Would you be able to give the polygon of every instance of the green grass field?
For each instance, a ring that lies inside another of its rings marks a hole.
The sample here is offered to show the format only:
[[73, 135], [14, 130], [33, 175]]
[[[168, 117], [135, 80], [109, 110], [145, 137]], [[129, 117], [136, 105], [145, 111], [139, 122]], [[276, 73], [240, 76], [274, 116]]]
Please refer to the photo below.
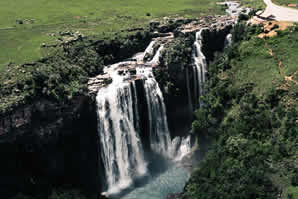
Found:
[[298, 57], [297, 58], [298, 50], [298, 32], [293, 30], [293, 32], [286, 30], [282, 34], [272, 38], [266, 40], [268, 47], [272, 49], [273, 53], [275, 54], [275, 58], [270, 55], [269, 50], [265, 46], [265, 42], [261, 39], [256, 37], [248, 41], [242, 42], [239, 48], [240, 54], [239, 60], [233, 62], [234, 70], [235, 86], [240, 86], [246, 83], [252, 82], [256, 84], [255, 93], [261, 95], [269, 91], [272, 87], [276, 87], [280, 85], [284, 78], [279, 72], [279, 60], [282, 61], [282, 69], [284, 74], [289, 76], [294, 74], [297, 69]]
[[[220, 7], [216, 5], [216, 0], [168, 0], [164, 1], [154, 0], [125, 0], [102, 0], [98, 1], [92, 0], [74, 0], [70, 1], [62, 0], [25, 0], [15, 0], [11, 1], [0, 1], [0, 44], [1, 48], [0, 59], [0, 72], [2, 67], [10, 62], [19, 64], [20, 63], [33, 61], [43, 56], [46, 56], [47, 52], [43, 52], [40, 47], [42, 43], [53, 43], [57, 42], [57, 38], [49, 36], [48, 34], [66, 30], [79, 31], [86, 35], [96, 35], [100, 37], [106, 37], [122, 29], [132, 28], [142, 26], [152, 19], [175, 15], [190, 17], [197, 17], [205, 15], [217, 14], [221, 12]], [[16, 20], [21, 20], [24, 24], [18, 24]]]
[[265, 9], [266, 6], [263, 0], [239, 0], [239, 3], [240, 1], [242, 5], [248, 7], [256, 9]]

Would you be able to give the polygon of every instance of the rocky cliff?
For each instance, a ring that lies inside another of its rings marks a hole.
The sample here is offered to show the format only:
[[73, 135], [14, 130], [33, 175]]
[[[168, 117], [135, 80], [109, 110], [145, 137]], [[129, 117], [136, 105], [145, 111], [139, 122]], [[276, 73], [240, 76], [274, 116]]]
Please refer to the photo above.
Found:
[[[102, 164], [99, 154], [96, 110], [94, 100], [94, 94], [103, 86], [110, 83], [110, 78], [104, 74], [89, 79], [89, 95], [75, 97], [70, 101], [61, 103], [42, 98], [16, 108], [12, 111], [0, 117], [0, 153], [2, 158], [0, 166], [0, 195], [7, 198], [17, 192], [23, 192], [29, 194], [42, 193], [46, 195], [53, 187], [68, 184], [79, 187], [92, 192], [100, 192], [102, 186]], [[203, 39], [203, 49], [208, 61], [211, 61], [214, 51], [223, 49], [225, 38], [236, 19], [229, 17], [208, 17], [200, 20], [185, 20], [179, 19], [171, 23], [171, 28], [165, 29], [168, 19], [163, 22], [152, 23], [151, 28], [154, 32], [156, 43], [154, 53], [162, 45], [166, 47], [176, 39], [180, 38], [180, 42], [185, 44], [185, 53], [186, 62], [167, 63], [166, 59], [160, 58], [166, 61], [153, 69], [161, 76], [156, 76], [165, 97], [169, 126], [172, 136], [183, 135], [189, 128], [194, 108], [198, 107], [198, 98], [191, 92], [195, 75], [193, 70], [192, 49], [195, 32], [203, 28], [207, 29]], [[146, 139], [148, 126], [147, 122], [141, 122], [142, 141], [145, 148], [149, 145]], [[137, 78], [136, 85], [139, 100], [144, 102], [145, 96], [142, 86], [142, 80]], [[147, 110], [145, 104], [139, 103], [140, 119], [144, 121], [149, 121], [145, 118]], [[178, 68], [180, 72], [170, 72], [170, 68]], [[171, 88], [178, 92], [169, 92], [169, 85], [175, 85]], [[165, 79], [161, 75], [168, 74]], [[104, 45], [104, 49], [111, 49]], [[133, 68], [129, 71], [134, 72]], [[162, 53], [161, 57], [166, 55]]]
[[70, 184], [91, 191], [96, 191], [100, 190], [101, 184], [101, 164], [98, 156], [97, 127], [96, 114], [94, 106], [89, 97], [81, 96], [73, 99], [70, 103], [66, 104], [55, 103], [43, 99], [29, 105], [20, 108], [0, 119], [0, 132], [1, 136], [0, 145], [0, 151], [2, 159], [0, 166], [1, 186], [1, 197], [5, 198], [17, 192], [24, 192], [30, 194], [34, 194], [37, 192], [47, 194], [52, 187], [64, 184]]

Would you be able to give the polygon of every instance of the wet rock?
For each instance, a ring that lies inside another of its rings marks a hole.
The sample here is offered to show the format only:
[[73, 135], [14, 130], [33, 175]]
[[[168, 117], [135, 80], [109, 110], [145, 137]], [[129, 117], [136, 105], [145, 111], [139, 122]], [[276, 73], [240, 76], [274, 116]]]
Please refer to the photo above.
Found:
[[134, 68], [130, 69], [129, 70], [130, 75], [136, 75], [136, 69]]

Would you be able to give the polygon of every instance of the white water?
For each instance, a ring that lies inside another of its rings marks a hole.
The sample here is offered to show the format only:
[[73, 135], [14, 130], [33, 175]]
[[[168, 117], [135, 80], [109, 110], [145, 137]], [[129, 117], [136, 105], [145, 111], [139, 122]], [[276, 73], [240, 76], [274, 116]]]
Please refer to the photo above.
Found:
[[[105, 169], [106, 183], [107, 189], [105, 194], [110, 195], [116, 195], [129, 188], [135, 186], [135, 181], [141, 177], [150, 176], [150, 173], [147, 168], [148, 164], [145, 159], [144, 152], [140, 136], [137, 90], [133, 78], [125, 68], [131, 67], [135, 67], [138, 62], [143, 62], [145, 54], [153, 52], [153, 46], [155, 42], [151, 42], [144, 53], [139, 53], [133, 57], [134, 61], [121, 62], [104, 68], [104, 72], [109, 74], [113, 80], [111, 84], [99, 90], [96, 98], [97, 102], [98, 126], [98, 130], [100, 139], [101, 155]], [[167, 159], [175, 159], [175, 161], [181, 160], [183, 156], [189, 153], [191, 145], [188, 139], [179, 140], [179, 144], [172, 144], [168, 127], [166, 112], [166, 108], [162, 93], [152, 71], [152, 67], [158, 65], [163, 45], [161, 45], [152, 59], [142, 66], [136, 66], [136, 77], [143, 79], [143, 86], [145, 91], [147, 108], [148, 109], [150, 146], [151, 150]], [[125, 71], [119, 74], [119, 66]]]
[[143, 61], [145, 56], [147, 55], [145, 54], [152, 54], [154, 49], [153, 47], [156, 42], [157, 41], [151, 41], [147, 48], [146, 48], [144, 52], [138, 53], [134, 56], [132, 57], [134, 58], [138, 61]]
[[137, 106], [132, 103], [137, 101], [136, 92], [134, 83], [124, 82], [124, 77], [119, 76], [115, 70], [110, 73], [112, 75], [113, 81], [108, 87], [104, 88], [99, 91], [96, 99], [98, 108], [98, 129], [100, 136], [101, 155], [104, 163], [109, 194], [116, 193], [132, 184], [134, 178], [147, 174], [147, 164], [144, 158], [144, 153], [138, 131], [138, 127], [133, 125], [138, 122], [138, 113]]
[[245, 8], [241, 7], [240, 3], [233, 1], [225, 1], [227, 2], [222, 2], [227, 5], [228, 8], [225, 10], [227, 14], [228, 13], [231, 16], [238, 17], [241, 13], [246, 14], [247, 14], [251, 11], [250, 10], [249, 8]]
[[[196, 33], [196, 38], [194, 44], [194, 48], [193, 55], [194, 63], [196, 68], [194, 70], [198, 71], [197, 72], [197, 77], [195, 77], [195, 80], [197, 80], [197, 85], [194, 86], [194, 91], [196, 95], [197, 92], [197, 86], [199, 89], [199, 95], [198, 97], [202, 96], [204, 94], [204, 90], [203, 85], [206, 80], [207, 69], [207, 65], [206, 58], [202, 51], [202, 33], [204, 30], [205, 29], [201, 29], [200, 31]], [[200, 103], [200, 107], [202, 105], [201, 101]]]
[[161, 54], [162, 49], [163, 51], [164, 45], [162, 44], [157, 51], [153, 58], [149, 63], [149, 64], [154, 65], [158, 65], [159, 63], [160, 56]]
[[150, 139], [151, 149], [156, 152], [165, 156], [169, 155], [168, 150], [171, 145], [171, 140], [169, 131], [168, 126], [166, 114], [166, 110], [162, 93], [157, 82], [156, 81], [152, 72], [152, 68], [148, 67], [142, 68], [137, 68], [137, 75], [143, 75], [145, 78], [144, 86], [146, 94], [146, 98], [148, 109], [150, 129]]
[[225, 47], [232, 45], [232, 34], [231, 33], [227, 35], [225, 39], [225, 44], [224, 42]]
[[175, 156], [175, 161], [180, 161], [187, 155], [191, 153], [191, 136], [188, 136], [184, 138], [178, 137], [174, 138], [172, 142], [173, 156], [174, 158]]

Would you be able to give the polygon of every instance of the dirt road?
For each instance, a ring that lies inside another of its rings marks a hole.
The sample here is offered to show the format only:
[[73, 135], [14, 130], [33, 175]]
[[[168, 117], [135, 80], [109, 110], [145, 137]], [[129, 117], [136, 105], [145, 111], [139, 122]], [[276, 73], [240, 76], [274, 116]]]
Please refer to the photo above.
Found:
[[276, 5], [277, 4], [272, 3], [272, 1], [270, 0], [264, 0], [264, 1], [267, 6], [265, 10], [261, 15], [263, 17], [267, 17], [272, 16], [273, 19], [279, 21], [285, 21], [298, 22], [298, 10], [296, 9], [288, 8]]

